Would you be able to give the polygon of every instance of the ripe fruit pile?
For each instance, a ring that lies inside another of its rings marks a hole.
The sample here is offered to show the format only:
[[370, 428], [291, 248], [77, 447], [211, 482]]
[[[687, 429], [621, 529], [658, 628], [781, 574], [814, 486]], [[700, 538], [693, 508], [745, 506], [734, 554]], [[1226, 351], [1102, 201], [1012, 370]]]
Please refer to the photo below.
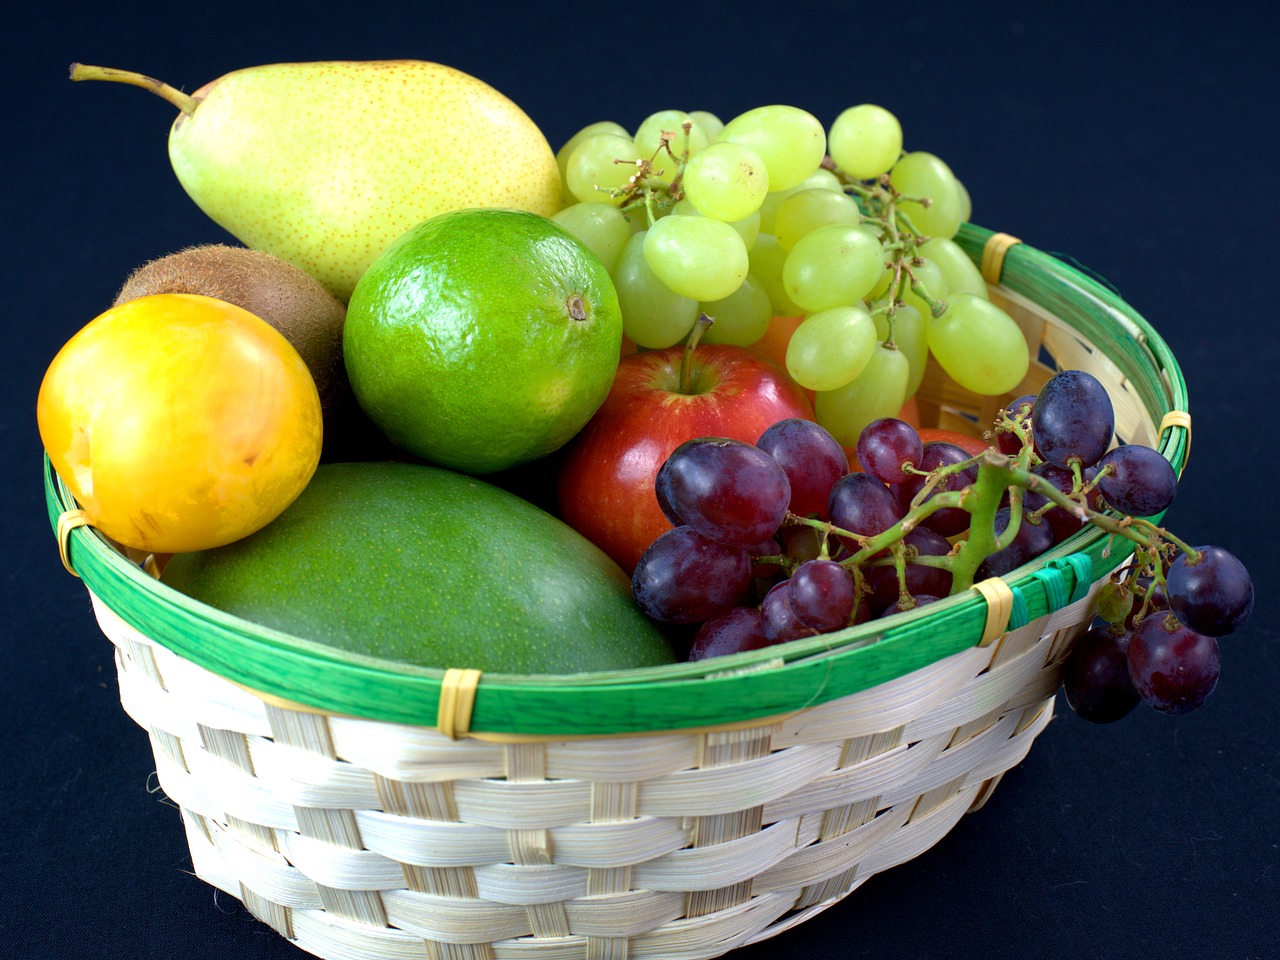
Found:
[[[1133, 576], [1110, 589], [1103, 608], [1116, 626], [1094, 630], [1074, 654], [1065, 679], [1068, 701], [1086, 719], [1105, 721], [1123, 716], [1140, 698], [1163, 712], [1184, 713], [1202, 704], [1216, 684], [1219, 664], [1216, 637], [1232, 632], [1247, 619], [1253, 604], [1253, 585], [1240, 561], [1217, 546], [1190, 547], [1145, 517], [1161, 514], [1173, 503], [1177, 482], [1172, 466], [1155, 449], [1134, 445], [1112, 446], [1114, 414], [1105, 388], [1086, 371], [1066, 370], [1051, 378], [1037, 395], [1019, 398], [994, 424], [994, 445], [976, 457], [946, 441], [922, 442], [917, 430], [897, 418], [878, 418], [861, 431], [856, 448], [859, 469], [851, 469], [841, 444], [816, 422], [789, 419], [772, 425], [754, 444], [714, 437], [690, 439], [665, 460], [656, 480], [656, 497], [674, 527], [654, 540], [633, 573], [633, 592], [643, 612], [660, 623], [700, 625], [690, 648], [690, 660], [727, 654], [833, 631], [935, 602], [989, 577], [1005, 575], [1047, 551], [1088, 522], [1134, 543]], [[1109, 509], [1132, 515], [1119, 519]]]
[[[251, 539], [306, 492], [322, 454], [361, 449], [357, 435], [382, 433], [404, 453], [475, 475], [556, 460], [558, 512], [597, 563], [615, 573], [653, 621], [701, 625], [690, 655], [699, 658], [822, 633], [931, 603], [1018, 568], [1090, 523], [1134, 543], [1134, 559], [1102, 593], [1100, 625], [1078, 647], [1066, 669], [1068, 702], [1091, 720], [1115, 719], [1141, 699], [1168, 713], [1194, 709], [1211, 691], [1219, 669], [1217, 639], [1242, 625], [1253, 604], [1248, 572], [1225, 550], [1189, 546], [1153, 523], [1177, 492], [1172, 466], [1153, 449], [1113, 443], [1113, 413], [1104, 387], [1083, 371], [1065, 371], [999, 415], [988, 450], [930, 438], [899, 418], [920, 386], [929, 357], [969, 393], [1007, 396], [1027, 377], [1030, 350], [1017, 322], [989, 300], [981, 274], [953, 238], [970, 213], [969, 194], [944, 161], [926, 151], [904, 151], [900, 122], [879, 105], [849, 107], [827, 127], [796, 106], [760, 106], [724, 122], [706, 112], [657, 111], [631, 132], [610, 120], [585, 126], [556, 153], [517, 105], [479, 80], [438, 64], [393, 61], [276, 64], [232, 72], [189, 95], [138, 73], [74, 65], [72, 79], [109, 79], [149, 88], [179, 109], [169, 136], [175, 172], [195, 203], [252, 249], [188, 250], [139, 270], [110, 309], [71, 340], [50, 366], [37, 405], [48, 456], [93, 525], [129, 549], [184, 554]], [[360, 499], [321, 497], [332, 521], [376, 555], [386, 551]], [[563, 597], [539, 616], [574, 618], [578, 609]], [[456, 151], [459, 124], [467, 125], [466, 156]]]
[[724, 123], [706, 112], [659, 111], [643, 121], [633, 134], [610, 120], [589, 125], [573, 136], [558, 153], [567, 205], [553, 218], [585, 241], [608, 267], [617, 288], [627, 337], [642, 348], [665, 348], [684, 340], [701, 312], [716, 319], [706, 341], [750, 346], [763, 338], [774, 316], [803, 316], [786, 349], [787, 372], [803, 387], [816, 392], [816, 419], [847, 447], [870, 420], [895, 414], [918, 389], [929, 353], [959, 384], [976, 393], [994, 395], [1014, 389], [1028, 370], [1028, 349], [1015, 321], [991, 302], [978, 270], [952, 239], [969, 214], [969, 195], [944, 161], [925, 151], [903, 153], [901, 124], [883, 107], [865, 104], [841, 112], [827, 132], [816, 118], [795, 106], [756, 107]]

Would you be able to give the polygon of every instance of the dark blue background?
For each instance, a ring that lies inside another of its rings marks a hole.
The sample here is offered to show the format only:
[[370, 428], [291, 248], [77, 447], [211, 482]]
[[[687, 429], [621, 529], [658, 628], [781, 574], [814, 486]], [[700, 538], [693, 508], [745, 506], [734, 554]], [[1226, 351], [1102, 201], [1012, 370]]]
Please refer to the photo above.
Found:
[[846, 901], [784, 936], [738, 953], [743, 960], [823, 955], [838, 958], [1277, 958], [1280, 848], [1280, 647], [1274, 627], [1277, 319], [1276, 35], [1260, 5], [1150, 6], [997, 4], [721, 4], [507, 5], [474, 0], [463, 4], [48, 4], [5, 16], [1, 69], [5, 144], [0, 153], [4, 282], [0, 286], [4, 530], [0, 758], [0, 876], [0, 958], [291, 958], [304, 954], [191, 875], [177, 812], [153, 788], [148, 740], [119, 709], [109, 645], [96, 630], [82, 586], [63, 571], [43, 512], [33, 400], [46, 364], [69, 335], [107, 306], [132, 266], [191, 243], [228, 239], [187, 198], [168, 169], [165, 141], [173, 109], [138, 89], [67, 81], [70, 60], [136, 69], [190, 90], [236, 67], [296, 59], [413, 57], [444, 62], [479, 76], [521, 103], [556, 147], [585, 123], [608, 118], [632, 127], [656, 108], [710, 109], [725, 118], [765, 102], [795, 103], [828, 122], [845, 106], [871, 100], [889, 107], [902, 119], [908, 147], [945, 157], [972, 193], [975, 221], [1076, 259], [1109, 279], [1172, 345], [1188, 381], [1194, 425], [1192, 460], [1168, 523], [1189, 541], [1223, 543], [1251, 567], [1259, 595], [1253, 622], [1224, 643], [1224, 677], [1206, 708], [1179, 720], [1140, 711], [1113, 727], [1093, 728], [1063, 711], [988, 803], [925, 855], [869, 882]]

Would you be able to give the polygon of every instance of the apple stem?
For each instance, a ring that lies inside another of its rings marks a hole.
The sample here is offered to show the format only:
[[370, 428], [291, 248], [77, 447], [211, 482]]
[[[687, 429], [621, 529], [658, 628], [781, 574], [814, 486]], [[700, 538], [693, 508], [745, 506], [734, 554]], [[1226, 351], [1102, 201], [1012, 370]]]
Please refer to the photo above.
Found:
[[679, 384], [681, 393], [690, 395], [694, 392], [691, 381], [693, 352], [706, 330], [714, 323], [714, 319], [702, 311], [695, 321], [685, 343], [681, 363]]
[[163, 98], [178, 108], [183, 113], [189, 115], [195, 111], [198, 101], [194, 98], [165, 83], [136, 72], [72, 62], [70, 69], [70, 79], [74, 81], [89, 80], [101, 80], [118, 82], [141, 87]]

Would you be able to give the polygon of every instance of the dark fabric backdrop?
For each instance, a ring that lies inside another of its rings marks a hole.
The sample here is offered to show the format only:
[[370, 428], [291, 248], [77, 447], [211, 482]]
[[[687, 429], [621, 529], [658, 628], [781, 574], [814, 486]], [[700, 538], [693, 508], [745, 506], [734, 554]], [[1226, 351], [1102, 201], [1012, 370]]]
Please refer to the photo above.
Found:
[[120, 710], [109, 644], [97, 631], [82, 586], [62, 570], [43, 509], [34, 404], [39, 379], [58, 346], [105, 307], [132, 266], [191, 243], [228, 239], [185, 196], [168, 167], [165, 144], [172, 108], [138, 90], [66, 80], [70, 60], [137, 69], [189, 90], [234, 68], [282, 60], [413, 57], [445, 62], [481, 77], [520, 102], [556, 147], [586, 122], [612, 117], [631, 128], [656, 108], [710, 109], [725, 118], [765, 102], [795, 103], [828, 122], [847, 104], [878, 101], [902, 118], [908, 147], [941, 154], [971, 190], [975, 221], [1074, 259], [1109, 279], [1172, 345], [1188, 380], [1195, 435], [1190, 466], [1168, 522], [1189, 541], [1223, 543], [1251, 567], [1259, 599], [1252, 623], [1224, 643], [1224, 676], [1204, 710], [1177, 720], [1142, 709], [1114, 727], [1091, 727], [1062, 709], [1027, 759], [1006, 776], [991, 801], [920, 858], [872, 880], [846, 901], [784, 936], [740, 952], [742, 960], [819, 956], [846, 958], [1278, 958], [1277, 913], [1280, 787], [1274, 507], [1277, 211], [1275, 34], [1260, 5], [992, 4], [625, 4], [601, 5], [376, 3], [353, 7], [280, 2], [249, 5], [25, 4], [0, 27], [3, 114], [3, 376], [3, 657], [0, 672], [1, 957], [286, 960], [302, 953], [192, 875], [177, 812], [155, 788], [147, 737]]

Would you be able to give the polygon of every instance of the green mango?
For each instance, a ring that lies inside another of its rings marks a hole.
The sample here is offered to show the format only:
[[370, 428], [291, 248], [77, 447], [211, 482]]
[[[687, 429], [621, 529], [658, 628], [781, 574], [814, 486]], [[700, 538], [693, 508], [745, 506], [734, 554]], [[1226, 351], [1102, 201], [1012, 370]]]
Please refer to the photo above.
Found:
[[603, 552], [558, 519], [517, 496], [488, 483], [441, 468], [409, 463], [370, 462], [322, 464], [305, 490], [275, 521], [251, 536], [219, 548], [173, 556], [162, 580], [187, 595], [246, 620], [348, 651], [441, 669], [455, 667], [510, 674], [558, 674], [660, 665], [677, 659], [661, 633], [633, 604], [628, 577]]

